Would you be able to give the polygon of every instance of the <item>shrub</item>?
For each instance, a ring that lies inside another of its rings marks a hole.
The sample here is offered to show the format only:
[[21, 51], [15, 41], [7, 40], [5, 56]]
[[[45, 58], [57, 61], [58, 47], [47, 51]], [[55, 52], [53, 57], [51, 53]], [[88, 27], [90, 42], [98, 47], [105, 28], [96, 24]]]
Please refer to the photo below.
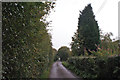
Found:
[[115, 56], [117, 57], [112, 57], [104, 58], [100, 57], [102, 58], [94, 57], [89, 58], [91, 57], [75, 57], [69, 58], [68, 63], [69, 64], [65, 65], [66, 67], [75, 73], [82, 78], [90, 79], [94, 79], [92, 78], [99, 80], [99, 79], [108, 78], [112, 79], [116, 78], [120, 78], [120, 56]]

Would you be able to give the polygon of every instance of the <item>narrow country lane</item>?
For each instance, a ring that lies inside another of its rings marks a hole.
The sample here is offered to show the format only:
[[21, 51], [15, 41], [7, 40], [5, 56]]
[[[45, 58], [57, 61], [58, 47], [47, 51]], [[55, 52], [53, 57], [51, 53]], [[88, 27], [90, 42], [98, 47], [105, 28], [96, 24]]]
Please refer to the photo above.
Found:
[[73, 75], [73, 74], [64, 67], [60, 61], [58, 61], [54, 63], [51, 70], [49, 78], [67, 78], [71, 79], [72, 78], [73, 79], [74, 77], [74, 80], [78, 80], [78, 78]]

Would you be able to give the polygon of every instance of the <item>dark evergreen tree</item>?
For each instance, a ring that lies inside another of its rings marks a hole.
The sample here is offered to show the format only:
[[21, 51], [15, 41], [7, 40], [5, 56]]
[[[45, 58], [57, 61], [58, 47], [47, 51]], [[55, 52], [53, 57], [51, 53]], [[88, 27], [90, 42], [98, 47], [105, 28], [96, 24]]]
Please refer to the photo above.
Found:
[[88, 4], [88, 6], [86, 6], [84, 10], [81, 12], [80, 13], [80, 17], [77, 19], [79, 20], [78, 23], [78, 37], [81, 42], [82, 39], [83, 43], [79, 45], [83, 45], [81, 46], [83, 47], [80, 46], [81, 48], [82, 53], [84, 50], [82, 49], [86, 49], [87, 50], [89, 54], [91, 54], [89, 50], [95, 50], [96, 52], [97, 47], [94, 45], [98, 45], [100, 42], [100, 38], [99, 27], [97, 21], [96, 22], [95, 17], [92, 9], [91, 4]]
[[[77, 44], [79, 44], [79, 46], [77, 46], [78, 54], [78, 56], [82, 54], [84, 54], [84, 49], [86, 49], [89, 54], [91, 54], [89, 50], [95, 50], [96, 52], [97, 47], [94, 45], [98, 45], [100, 42], [100, 38], [99, 27], [97, 21], [96, 22], [95, 17], [92, 9], [91, 4], [88, 4], [88, 6], [86, 6], [82, 12], [80, 10], [80, 15], [78, 19], [78, 33], [76, 34], [78, 34], [76, 39], [72, 41], [74, 42], [72, 43], [76, 43], [75, 41], [77, 40]], [[74, 52], [74, 49], [73, 50]]]

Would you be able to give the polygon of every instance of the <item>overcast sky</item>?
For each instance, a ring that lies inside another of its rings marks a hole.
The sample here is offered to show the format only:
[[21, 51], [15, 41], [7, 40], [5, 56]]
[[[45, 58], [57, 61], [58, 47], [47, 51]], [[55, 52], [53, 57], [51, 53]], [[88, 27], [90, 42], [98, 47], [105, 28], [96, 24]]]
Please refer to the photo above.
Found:
[[57, 0], [56, 3], [55, 9], [54, 7], [55, 12], [52, 12], [48, 18], [47, 20], [50, 21], [51, 19], [52, 23], [50, 25], [52, 30], [50, 32], [52, 35], [52, 39], [53, 47], [57, 49], [58, 49], [62, 46], [66, 46], [70, 47], [70, 44], [72, 40], [72, 36], [74, 35], [74, 32], [76, 32], [78, 23], [79, 11], [82, 11], [87, 4], [91, 3], [92, 7], [93, 7], [93, 11], [96, 17], [95, 17], [98, 22], [99, 28], [103, 30], [103, 32], [112, 32], [114, 36], [113, 36], [114, 38], [118, 37], [118, 3], [120, 0]]

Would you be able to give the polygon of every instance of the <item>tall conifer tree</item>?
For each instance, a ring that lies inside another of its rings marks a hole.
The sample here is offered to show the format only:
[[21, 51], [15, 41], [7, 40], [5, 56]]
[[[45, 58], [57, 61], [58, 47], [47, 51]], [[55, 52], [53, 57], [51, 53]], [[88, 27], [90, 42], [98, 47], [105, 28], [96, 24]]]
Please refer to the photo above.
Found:
[[[77, 36], [76, 40], [73, 40], [72, 45], [71, 43], [72, 47], [76, 44], [80, 45], [78, 47], [77, 45], [78, 55], [78, 56], [82, 54], [84, 54], [84, 50], [86, 49], [89, 54], [91, 54], [89, 50], [95, 50], [96, 52], [97, 47], [96, 48], [95, 44], [98, 45], [100, 42], [100, 38], [99, 27], [97, 21], [95, 20], [95, 16], [92, 9], [91, 4], [88, 4], [81, 13], [81, 10], [80, 13], [78, 20], [78, 27], [77, 34], [76, 38]], [[74, 52], [74, 49], [71, 50]]]
[[95, 17], [92, 9], [91, 4], [87, 4], [89, 5], [85, 7], [85, 9], [81, 12], [80, 13], [80, 17], [78, 19], [78, 37], [81, 42], [82, 39], [83, 43], [79, 45], [82, 45], [81, 49], [86, 49], [87, 50], [89, 54], [92, 54], [88, 51], [91, 50], [95, 50], [96, 52], [96, 48], [95, 44], [98, 45], [100, 41], [100, 37], [99, 28], [97, 21], [96, 22]]

